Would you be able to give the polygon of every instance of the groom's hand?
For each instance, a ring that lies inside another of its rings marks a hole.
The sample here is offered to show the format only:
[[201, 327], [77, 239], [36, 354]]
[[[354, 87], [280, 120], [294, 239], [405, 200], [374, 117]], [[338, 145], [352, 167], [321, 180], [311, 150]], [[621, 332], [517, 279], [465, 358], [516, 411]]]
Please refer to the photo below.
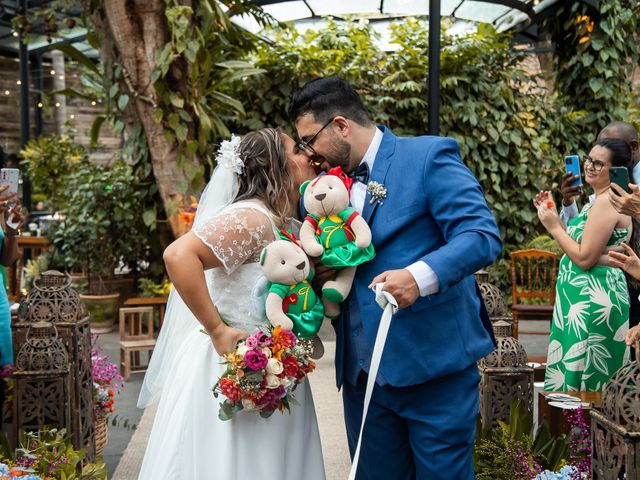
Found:
[[386, 271], [375, 277], [369, 286], [371, 288], [378, 283], [384, 283], [383, 290], [391, 293], [398, 303], [399, 308], [406, 308], [412, 305], [418, 298], [420, 294], [418, 286], [412, 274], [406, 269]]

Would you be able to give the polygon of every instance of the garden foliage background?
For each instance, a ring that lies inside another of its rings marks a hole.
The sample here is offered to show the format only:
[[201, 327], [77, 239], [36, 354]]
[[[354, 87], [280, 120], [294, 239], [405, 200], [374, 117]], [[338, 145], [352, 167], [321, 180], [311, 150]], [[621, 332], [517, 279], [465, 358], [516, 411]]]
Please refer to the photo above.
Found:
[[[91, 136], [97, 141], [101, 128], [110, 125], [126, 139], [119, 157], [126, 160], [143, 189], [144, 199], [137, 199], [145, 225], [165, 245], [177, 231], [170, 218], [177, 210], [176, 195], [198, 191], [211, 168], [213, 147], [231, 131], [241, 133], [260, 127], [277, 125], [292, 132], [285, 108], [294, 90], [316, 76], [339, 75], [352, 82], [364, 98], [376, 122], [386, 124], [398, 135], [421, 135], [426, 133], [428, 52], [427, 20], [405, 19], [392, 28], [396, 51], [384, 52], [378, 47], [375, 31], [365, 22], [331, 22], [320, 31], [303, 33], [283, 26], [272, 27], [266, 35], [254, 36], [229, 21], [233, 15], [251, 15], [265, 27], [274, 22], [248, 0], [194, 0], [187, 5], [177, 0], [149, 0], [149, 5], [89, 0], [79, 21], [90, 29], [86, 39], [101, 52], [101, 62], [97, 65], [70, 46], [59, 47], [84, 70], [82, 97], [88, 99], [104, 99], [105, 111], [92, 127]], [[639, 121], [638, 86], [633, 87], [633, 69], [640, 61], [639, 4], [636, 0], [600, 0], [597, 11], [585, 2], [567, 2], [538, 29], [554, 52], [552, 69], [544, 79], [524, 71], [523, 62], [529, 54], [514, 48], [509, 35], [496, 33], [490, 26], [480, 25], [476, 33], [454, 37], [443, 31], [441, 62], [442, 82], [441, 133], [457, 139], [464, 160], [478, 178], [498, 222], [508, 252], [522, 247], [543, 232], [530, 203], [538, 189], [555, 189], [562, 172], [562, 155], [585, 153], [602, 127], [612, 120]], [[501, 285], [508, 283], [503, 268]]]

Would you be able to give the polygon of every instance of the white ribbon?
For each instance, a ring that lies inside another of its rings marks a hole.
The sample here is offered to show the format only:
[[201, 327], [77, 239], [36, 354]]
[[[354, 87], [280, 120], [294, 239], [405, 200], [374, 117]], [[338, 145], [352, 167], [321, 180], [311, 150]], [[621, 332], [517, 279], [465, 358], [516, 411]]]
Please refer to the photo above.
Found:
[[382, 354], [386, 340], [392, 317], [397, 312], [398, 308], [396, 299], [388, 292], [382, 290], [385, 283], [379, 283], [374, 286], [376, 301], [380, 307], [384, 310], [382, 316], [377, 333], [371, 360], [366, 387], [362, 419], [357, 446], [354, 455], [348, 480], [355, 480], [359, 458], [363, 432], [369, 405], [376, 380]]

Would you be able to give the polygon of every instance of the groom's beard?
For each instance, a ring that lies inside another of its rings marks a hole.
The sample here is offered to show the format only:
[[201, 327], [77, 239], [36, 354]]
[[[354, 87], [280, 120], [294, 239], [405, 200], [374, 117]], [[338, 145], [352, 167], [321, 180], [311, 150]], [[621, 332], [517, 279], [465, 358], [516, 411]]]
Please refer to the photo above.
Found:
[[351, 146], [349, 143], [335, 135], [332, 142], [329, 146], [327, 154], [324, 156], [324, 160], [333, 167], [340, 166], [344, 172], [350, 173], [350, 164]]

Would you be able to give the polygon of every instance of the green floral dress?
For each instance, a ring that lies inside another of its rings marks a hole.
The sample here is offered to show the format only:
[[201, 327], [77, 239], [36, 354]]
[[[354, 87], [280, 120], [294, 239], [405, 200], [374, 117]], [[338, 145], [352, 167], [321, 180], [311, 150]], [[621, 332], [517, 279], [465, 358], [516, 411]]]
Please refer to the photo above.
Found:
[[[574, 264], [565, 254], [560, 261], [556, 289], [556, 296], [548, 355], [544, 389], [559, 391], [599, 391], [615, 372], [624, 363], [627, 349], [624, 339], [628, 328], [629, 310], [629, 298], [626, 281], [621, 269], [602, 266], [595, 266], [585, 271]], [[566, 232], [577, 242], [581, 242], [585, 224], [591, 204], [587, 204], [577, 217], [570, 222]], [[617, 245], [627, 237], [628, 228], [614, 230], [607, 245]]]

